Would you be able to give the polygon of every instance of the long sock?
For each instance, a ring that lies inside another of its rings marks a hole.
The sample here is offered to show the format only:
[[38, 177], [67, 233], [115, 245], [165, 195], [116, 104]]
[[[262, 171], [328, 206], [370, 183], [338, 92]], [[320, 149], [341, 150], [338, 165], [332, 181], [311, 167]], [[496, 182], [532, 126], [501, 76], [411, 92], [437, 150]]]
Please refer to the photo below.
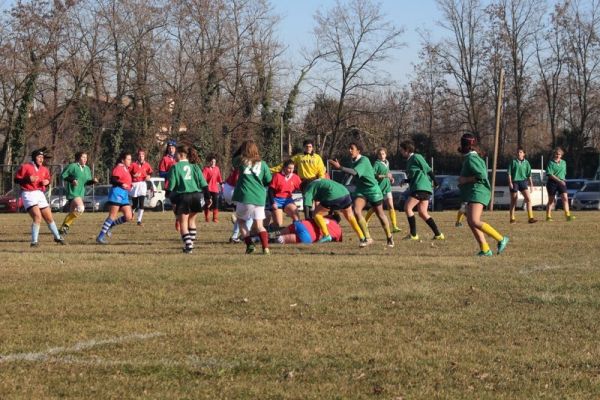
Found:
[[366, 221], [362, 215], [360, 215], [357, 221], [364, 235], [367, 239], [370, 239], [371, 238], [367, 222]]
[[461, 223], [465, 214], [460, 209], [457, 213], [456, 219], [456, 223], [459, 224]]
[[570, 209], [569, 211], [565, 210], [564, 211], [565, 217], [569, 217], [570, 215]]
[[392, 236], [391, 234], [391, 230], [389, 224], [390, 223], [386, 224], [384, 219], [383, 221], [382, 219], [381, 224], [382, 228], [383, 228], [386, 235], [386, 238], [390, 238]]
[[365, 238], [365, 237], [355, 217], [354, 216], [350, 216], [352, 217], [348, 218], [348, 221], [352, 228], [357, 234], [358, 236], [361, 240]]
[[204, 211], [205, 221], [209, 222], [207, 221], [209, 221], [209, 210], [207, 207]]
[[218, 219], [218, 210], [216, 207], [213, 211], [213, 220], [215, 223]]
[[239, 224], [238, 220], [236, 220], [233, 225], [232, 236], [230, 236], [234, 239], [238, 238], [239, 236], [240, 231]]
[[144, 209], [140, 209], [142, 208], [138, 209], [138, 213], [137, 222], [142, 222], [142, 218], [144, 213]]
[[32, 223], [31, 230], [31, 235], [32, 239], [31, 242], [33, 243], [37, 243], [39, 238], [40, 225], [38, 224]]
[[193, 228], [190, 228], [189, 231], [189, 233], [191, 237], [192, 241], [194, 241], [195, 243], [197, 236], [197, 229]]
[[501, 241], [503, 238], [503, 236], [491, 226], [487, 223], [483, 223], [481, 229], [481, 230], [489, 236], [493, 238], [497, 241]]
[[73, 212], [70, 212], [65, 218], [62, 224], [62, 227], [66, 227], [69, 228], [74, 221], [78, 216], [78, 215]]
[[480, 244], [480, 248], [482, 252], [488, 252], [490, 249], [490, 247], [488, 243], [486, 242], [482, 244]]
[[268, 244], [269, 240], [268, 233], [267, 231], [260, 231], [259, 234], [261, 244], [263, 249], [264, 249], [268, 248]]
[[57, 227], [54, 221], [50, 222], [52, 223], [47, 224], [48, 226], [48, 227], [56, 239], [58, 239], [61, 237]]
[[414, 215], [410, 216], [407, 216], [408, 224], [409, 222], [410, 234], [411, 236], [415, 236], [417, 235], [416, 224], [416, 219]]
[[122, 224], [126, 222], [126, 220], [124, 216], [122, 216], [117, 219], [113, 221], [112, 226], [118, 225]]
[[244, 243], [247, 245], [251, 245], [253, 243], [252, 239], [253, 238], [249, 235], [244, 238]]
[[253, 219], [250, 219], [246, 220], [246, 228], [249, 233], [252, 229], [253, 223]]
[[110, 229], [114, 222], [110, 217], [107, 217], [102, 226], [101, 230], [100, 235], [105, 235], [108, 230]]
[[316, 212], [313, 219], [321, 231], [322, 235], [322, 236], [326, 236], [330, 235], [328, 230], [327, 225], [323, 216], [317, 213]]
[[441, 234], [433, 218], [431, 216], [429, 219], [425, 221], [427, 224], [432, 230], [435, 236], [439, 236]]
[[394, 209], [389, 209], [388, 211], [389, 219], [390, 217], [391, 226], [394, 228], [398, 228], [397, 226], [397, 222], [396, 213]]
[[190, 249], [193, 248], [193, 242], [189, 233], [182, 233], [181, 236], [183, 242], [186, 248]]
[[551, 211], [549, 206], [546, 210], [546, 216], [547, 218], [551, 218]]
[[528, 209], [527, 211], [528, 215], [528, 218], [531, 219], [534, 217], [533, 210]]
[[370, 208], [365, 217], [366, 222], [368, 223], [375, 212], [373, 208]]

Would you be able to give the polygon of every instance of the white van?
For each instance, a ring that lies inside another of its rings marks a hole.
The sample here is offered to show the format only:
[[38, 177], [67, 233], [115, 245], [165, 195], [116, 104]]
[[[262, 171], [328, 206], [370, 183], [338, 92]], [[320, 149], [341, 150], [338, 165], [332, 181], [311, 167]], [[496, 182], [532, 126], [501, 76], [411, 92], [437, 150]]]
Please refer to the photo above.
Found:
[[165, 190], [164, 186], [165, 182], [164, 178], [156, 177], [151, 177], [150, 180], [146, 181], [147, 185], [147, 192], [144, 203], [144, 207], [147, 209], [152, 209], [158, 211], [163, 211], [165, 203]]
[[[533, 208], [542, 209], [544, 208], [548, 200], [548, 195], [545, 184], [546, 180], [545, 171], [541, 169], [532, 169], [531, 174], [534, 186], [529, 188]], [[510, 208], [510, 189], [508, 185], [508, 174], [506, 169], [498, 169], [496, 172], [496, 179], [494, 193], [494, 208]], [[519, 191], [517, 199], [517, 208], [526, 208], [523, 195]], [[488, 179], [492, 185], [492, 170], [488, 170]]]

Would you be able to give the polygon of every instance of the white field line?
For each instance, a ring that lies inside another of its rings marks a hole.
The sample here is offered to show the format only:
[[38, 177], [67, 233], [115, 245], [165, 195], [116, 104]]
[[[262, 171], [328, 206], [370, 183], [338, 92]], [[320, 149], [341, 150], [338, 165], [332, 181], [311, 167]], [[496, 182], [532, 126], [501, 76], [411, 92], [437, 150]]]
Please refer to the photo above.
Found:
[[165, 334], [158, 332], [143, 334], [135, 334], [124, 336], [116, 337], [100, 340], [92, 340], [79, 342], [70, 347], [59, 347], [51, 348], [43, 352], [31, 353], [17, 353], [5, 355], [0, 355], [0, 364], [5, 363], [19, 361], [46, 361], [58, 355], [66, 353], [75, 353], [102, 346], [118, 344], [129, 342], [141, 341], [163, 336]]

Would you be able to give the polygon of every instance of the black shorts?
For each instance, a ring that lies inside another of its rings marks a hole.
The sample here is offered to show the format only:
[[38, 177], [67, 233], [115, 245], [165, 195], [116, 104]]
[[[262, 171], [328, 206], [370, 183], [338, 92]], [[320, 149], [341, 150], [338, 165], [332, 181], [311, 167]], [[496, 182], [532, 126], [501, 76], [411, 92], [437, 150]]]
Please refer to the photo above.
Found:
[[197, 213], [202, 211], [202, 203], [203, 197], [202, 193], [198, 192], [194, 192], [192, 193], [182, 193], [175, 196], [175, 202], [176, 206], [175, 211], [176, 215], [188, 214], [193, 213]]
[[546, 186], [548, 194], [550, 197], [554, 197], [557, 193], [560, 194], [567, 193], [567, 189], [565, 184], [560, 184], [554, 180], [549, 178]]
[[415, 191], [410, 193], [410, 197], [412, 197], [420, 201], [426, 201], [430, 200], [431, 194], [430, 192], [424, 191]]
[[332, 211], [338, 210], [342, 210], [352, 206], [352, 199], [350, 195], [345, 195], [345, 196], [335, 199], [331, 201], [327, 202], [324, 201], [320, 202], [320, 205]]
[[[219, 201], [219, 193], [217, 192], [209, 192], [209, 195], [212, 200], [212, 203], [209, 209], [212, 210], [218, 209]], [[206, 204], [207, 206], [208, 202], [206, 202]]]
[[527, 180], [522, 180], [520, 181], [513, 181], [513, 184], [511, 188], [510, 187], [510, 192], [513, 193], [522, 192], [529, 189], [528, 182]]

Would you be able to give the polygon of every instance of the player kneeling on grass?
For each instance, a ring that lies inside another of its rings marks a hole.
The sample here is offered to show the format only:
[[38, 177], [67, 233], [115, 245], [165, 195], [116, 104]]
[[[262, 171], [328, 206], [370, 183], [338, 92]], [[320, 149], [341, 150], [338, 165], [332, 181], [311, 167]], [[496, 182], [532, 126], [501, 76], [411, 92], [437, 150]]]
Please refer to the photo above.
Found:
[[31, 247], [37, 247], [41, 220], [44, 219], [53, 235], [55, 243], [65, 244], [53, 219], [52, 213], [44, 193], [51, 181], [49, 170], [43, 165], [45, 148], [41, 148], [33, 151], [31, 154], [31, 162], [21, 165], [14, 178], [14, 182], [20, 185], [22, 190], [21, 195], [24, 206], [33, 221], [31, 229]]
[[270, 254], [268, 243], [268, 234], [263, 224], [265, 217], [265, 204], [267, 200], [267, 191], [265, 187], [272, 181], [272, 175], [267, 165], [261, 158], [256, 143], [251, 140], [244, 141], [240, 148], [240, 155], [233, 159], [233, 166], [239, 170], [239, 177], [235, 187], [233, 196], [232, 198], [236, 205], [236, 215], [242, 235], [246, 244], [246, 254], [250, 254], [255, 251], [255, 247], [252, 241], [251, 234], [247, 229], [246, 222], [250, 219], [254, 220], [253, 227], [258, 234], [263, 248], [263, 254]]
[[328, 179], [318, 179], [309, 183], [305, 188], [303, 193], [304, 199], [304, 210], [310, 210], [314, 203], [318, 203], [312, 213], [314, 222], [319, 228], [322, 234], [321, 239], [317, 242], [322, 243], [333, 241], [333, 238], [328, 229], [325, 217], [331, 211], [335, 211], [339, 210], [351, 226], [357, 235], [360, 242], [359, 246], [363, 247], [367, 246], [368, 242], [357, 221], [352, 208], [352, 200], [349, 192], [344, 185]]
[[69, 212], [63, 222], [59, 231], [63, 235], [68, 234], [70, 228], [74, 221], [84, 213], [85, 209], [83, 199], [85, 192], [85, 186], [92, 185], [98, 183], [97, 179], [92, 177], [91, 171], [87, 163], [88, 155], [84, 152], [77, 152], [75, 155], [75, 161], [67, 166], [61, 175], [66, 187], [66, 196], [69, 206]]
[[407, 159], [407, 165], [406, 170], [409, 182], [409, 196], [405, 203], [405, 211], [411, 232], [405, 238], [409, 240], [420, 240], [416, 230], [416, 220], [413, 209], [417, 206], [419, 216], [423, 219], [433, 232], [433, 240], [445, 240], [445, 236], [439, 230], [433, 218], [428, 214], [429, 200], [433, 192], [433, 186], [435, 182], [433, 171], [422, 156], [415, 152], [415, 147], [413, 141], [407, 140], [400, 144], [400, 154]]
[[188, 254], [192, 252], [197, 235], [197, 228], [196, 221], [197, 213], [202, 212], [202, 190], [204, 193], [204, 197], [208, 202], [208, 207], [210, 207], [211, 198], [208, 191], [208, 185], [203, 175], [199, 157], [196, 151], [189, 146], [182, 145], [177, 147], [177, 151], [176, 156], [178, 161], [170, 170], [168, 175], [169, 187], [172, 203], [176, 205], [176, 209], [177, 221], [180, 227], [180, 234], [184, 245], [183, 252]]
[[[132, 156], [130, 152], [122, 152], [119, 157], [117, 165], [112, 169], [110, 181], [112, 186], [109, 192], [107, 204], [109, 213], [102, 226], [99, 234], [95, 241], [100, 244], [108, 244], [106, 237], [108, 232], [115, 226], [131, 221], [133, 217], [132, 208], [129, 202], [129, 191], [132, 185], [132, 177], [129, 170], [132, 160]], [[120, 210], [123, 215], [117, 219], [117, 217]]]
[[508, 237], [502, 235], [490, 225], [482, 221], [481, 218], [484, 207], [488, 205], [491, 199], [491, 186], [488, 179], [487, 168], [484, 160], [480, 156], [477, 151], [478, 148], [475, 136], [471, 134], [464, 134], [461, 138], [461, 144], [459, 151], [464, 155], [464, 159], [459, 179], [459, 186], [461, 194], [461, 200], [467, 203], [466, 213], [468, 223], [476, 240], [480, 246], [479, 256], [492, 256], [493, 254], [485, 238], [484, 233], [498, 241], [497, 253], [499, 254], [503, 252], [509, 241]]

